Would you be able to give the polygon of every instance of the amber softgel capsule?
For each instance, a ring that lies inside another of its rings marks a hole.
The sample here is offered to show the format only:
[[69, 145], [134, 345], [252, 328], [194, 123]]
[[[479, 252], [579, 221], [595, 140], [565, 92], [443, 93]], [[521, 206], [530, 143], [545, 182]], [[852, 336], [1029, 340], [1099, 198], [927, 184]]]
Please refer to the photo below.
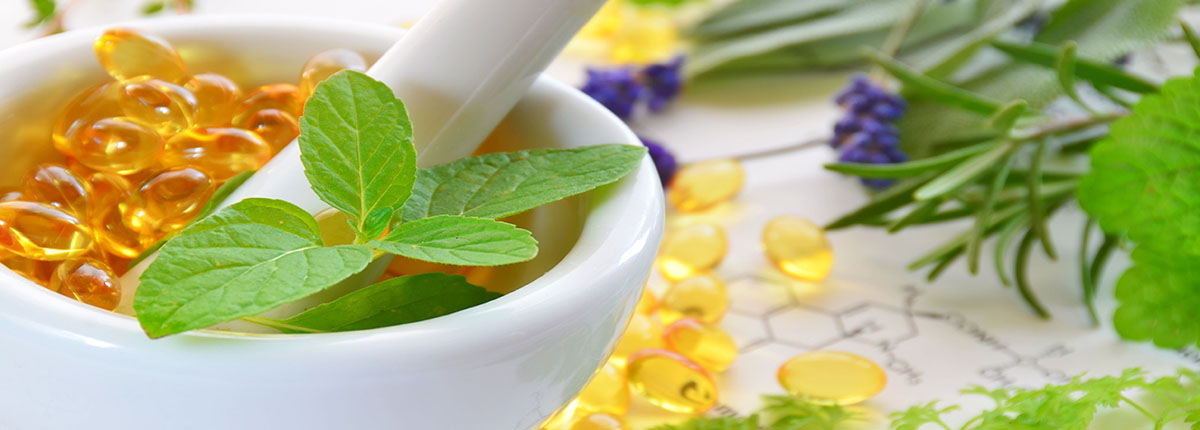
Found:
[[871, 360], [855, 354], [839, 351], [822, 350], [803, 353], [792, 358], [779, 368], [777, 378], [785, 390], [793, 396], [818, 404], [852, 405], [868, 399], [879, 393], [886, 385], [887, 377], [883, 369]]
[[317, 85], [335, 73], [342, 70], [350, 70], [365, 72], [367, 68], [366, 60], [357, 52], [345, 49], [333, 49], [316, 54], [303, 65], [299, 81], [300, 94], [302, 99], [306, 99], [311, 96]]
[[631, 356], [627, 366], [628, 378], [634, 390], [646, 398], [649, 402], [669, 411], [694, 414], [706, 411], [717, 402], [717, 388], [710, 375], [704, 368], [678, 353], [657, 349], [640, 350]]
[[168, 139], [162, 161], [165, 167], [193, 167], [205, 172], [217, 181], [224, 181], [242, 172], [260, 168], [269, 161], [273, 153], [271, 146], [255, 133], [236, 128], [205, 127], [192, 129]]
[[0, 202], [0, 247], [18, 256], [35, 260], [59, 261], [82, 256], [88, 252], [93, 242], [90, 229], [77, 218], [64, 210], [44, 203], [18, 201]]
[[806, 281], [821, 281], [829, 275], [833, 266], [833, 252], [822, 228], [814, 223], [802, 217], [791, 215], [783, 215], [771, 219], [766, 225], [762, 233], [762, 243], [767, 256], [775, 266], [789, 276]]
[[624, 430], [628, 429], [620, 416], [606, 413], [593, 413], [578, 418], [570, 425], [569, 430]]
[[664, 338], [666, 346], [671, 350], [682, 354], [711, 372], [721, 372], [728, 368], [735, 360], [738, 354], [737, 346], [732, 337], [716, 326], [691, 318], [683, 318], [668, 325], [664, 330]]
[[134, 174], [157, 165], [165, 147], [165, 142], [159, 134], [141, 122], [129, 117], [114, 117], [97, 120], [74, 135], [70, 143], [69, 152], [77, 161], [90, 169], [124, 175]]
[[196, 125], [202, 127], [225, 126], [231, 123], [242, 97], [242, 93], [238, 85], [227, 77], [214, 73], [202, 73], [194, 76], [183, 86], [193, 94], [197, 102], [197, 108], [194, 119]]
[[211, 197], [217, 186], [210, 176], [199, 170], [188, 167], [176, 167], [158, 174], [146, 181], [135, 194], [133, 200], [121, 207], [126, 224], [131, 228], [144, 234], [152, 234], [177, 230], [187, 225], [199, 212]]
[[95, 54], [102, 67], [116, 80], [123, 81], [146, 75], [152, 76], [176, 83], [183, 83], [189, 78], [183, 61], [178, 53], [169, 43], [155, 36], [147, 35], [128, 29], [111, 29], [105, 31], [94, 43]]
[[657, 258], [657, 265], [663, 276], [671, 280], [680, 280], [712, 269], [717, 266], [727, 253], [728, 247], [728, 240], [723, 229], [715, 225], [709, 224], [696, 224], [677, 228], [666, 235], [660, 248]]
[[121, 290], [118, 278], [108, 264], [94, 259], [74, 259], [65, 262], [57, 267], [50, 281], [49, 288], [75, 300], [108, 310], [114, 309], [120, 302]]
[[733, 198], [741, 190], [744, 180], [744, 171], [739, 161], [735, 159], [718, 159], [689, 164], [680, 168], [672, 180], [667, 195], [668, 202], [676, 209], [683, 212], [696, 212], [712, 208]]
[[719, 278], [710, 274], [700, 274], [685, 279], [675, 283], [669, 287], [660, 299], [658, 313], [663, 323], [668, 324], [685, 317], [689, 317], [710, 324], [714, 324], [720, 321], [729, 307], [729, 294], [724, 282]]
[[127, 117], [146, 125], [165, 138], [175, 135], [195, 125], [195, 116], [200, 104], [192, 93], [184, 87], [165, 80], [147, 76], [141, 76], [122, 83], [122, 90], [118, 92], [118, 103]]
[[658, 321], [652, 316], [638, 313], [633, 313], [624, 331], [618, 340], [610, 360], [619, 366], [625, 366], [628, 356], [642, 349], [650, 349], [663, 348], [662, 328]]

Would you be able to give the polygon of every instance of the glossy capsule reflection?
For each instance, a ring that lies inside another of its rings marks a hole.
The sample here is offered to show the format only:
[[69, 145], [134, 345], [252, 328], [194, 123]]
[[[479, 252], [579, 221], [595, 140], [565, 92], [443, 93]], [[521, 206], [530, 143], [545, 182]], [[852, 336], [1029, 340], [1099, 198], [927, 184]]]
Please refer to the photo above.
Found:
[[214, 180], [223, 181], [244, 171], [255, 170], [263, 166], [272, 156], [271, 147], [257, 135], [242, 129], [209, 127], [192, 129], [168, 139], [162, 161], [163, 165], [169, 167], [191, 166], [210, 174]]
[[59, 261], [82, 256], [88, 252], [92, 245], [90, 230], [75, 217], [61, 209], [48, 204], [22, 201], [0, 202], [0, 247], [18, 256], [37, 260], [52, 261]]
[[833, 252], [822, 228], [809, 220], [798, 216], [786, 215], [773, 218], [767, 224], [762, 233], [762, 242], [766, 254], [776, 267], [788, 275], [801, 280], [810, 281], [821, 281], [829, 275], [833, 266]]
[[600, 412], [621, 415], [625, 414], [629, 409], [630, 399], [628, 384], [624, 370], [612, 362], [607, 362], [592, 378], [579, 394], [574, 401], [577, 409], [593, 412]]
[[262, 86], [246, 95], [238, 105], [233, 122], [235, 126], [245, 128], [249, 118], [259, 111], [266, 109], [275, 109], [289, 114], [294, 118], [300, 117], [304, 100], [297, 85], [285, 83], [278, 83]]
[[19, 256], [0, 249], [0, 263], [16, 274], [48, 288], [54, 272], [60, 262], [58, 261], [43, 261], [35, 260]]
[[66, 105], [59, 115], [52, 129], [52, 136], [55, 148], [61, 153], [72, 156], [78, 156], [73, 153], [72, 146], [77, 134], [97, 121], [106, 118], [122, 116], [123, 112], [117, 100], [120, 87], [119, 83], [113, 82], [106, 82], [84, 91]]
[[163, 137], [169, 137], [189, 128], [195, 123], [194, 119], [199, 105], [195, 96], [187, 89], [179, 85], [160, 79], [142, 76], [123, 83], [118, 96], [118, 102], [126, 116], [151, 128]]
[[23, 194], [19, 191], [8, 191], [0, 192], [0, 202], [19, 200], [23, 200]]
[[717, 388], [711, 377], [704, 368], [678, 353], [664, 350], [650, 349], [640, 351], [630, 356], [627, 367], [628, 377], [633, 389], [644, 396], [651, 403], [669, 411], [694, 414], [706, 411], [717, 402]]
[[593, 413], [578, 418], [567, 428], [570, 430], [624, 430], [628, 428], [620, 416], [606, 413]]
[[79, 132], [72, 142], [70, 151], [82, 165], [94, 170], [127, 175], [133, 174], [156, 165], [165, 147], [165, 142], [156, 132], [139, 122], [127, 117], [102, 118]]
[[790, 359], [779, 368], [777, 376], [780, 383], [787, 392], [793, 396], [818, 404], [828, 404], [849, 405], [859, 403], [876, 395], [886, 386], [887, 376], [880, 366], [868, 359], [848, 352], [820, 350], [800, 354]]
[[99, 172], [89, 176], [88, 181], [93, 191], [92, 203], [89, 221], [97, 245], [105, 252], [121, 258], [132, 258], [137, 256], [157, 239], [156, 235], [145, 234], [134, 230], [127, 224], [123, 215], [122, 206], [133, 200], [132, 187], [125, 178], [111, 173]]
[[658, 315], [666, 325], [688, 316], [711, 325], [719, 322], [729, 307], [729, 297], [727, 288], [722, 280], [712, 274], [701, 274], [676, 282], [667, 289], [660, 300]]
[[630, 319], [624, 331], [618, 340], [611, 358], [612, 362], [619, 366], [624, 366], [628, 357], [639, 350], [646, 349], [663, 348], [662, 329], [657, 320], [652, 316], [634, 313]]
[[188, 76], [183, 60], [171, 45], [162, 39], [127, 29], [109, 29], [95, 40], [93, 48], [102, 67], [116, 80], [122, 81], [145, 75], [157, 77], [171, 82], [180, 83], [185, 82]]
[[153, 235], [159, 232], [177, 230], [187, 225], [208, 202], [216, 188], [214, 181], [202, 171], [187, 167], [175, 167], [160, 173], [146, 181], [135, 194], [133, 199], [121, 207], [126, 225], [138, 232]]
[[73, 259], [65, 262], [58, 266], [51, 277], [49, 288], [63, 295], [93, 306], [108, 310], [114, 309], [120, 301], [121, 290], [119, 280], [107, 263], [91, 259]]
[[303, 66], [299, 82], [300, 94], [302, 99], [307, 99], [319, 83], [340, 70], [350, 70], [365, 72], [367, 67], [365, 59], [357, 52], [345, 49], [333, 49], [314, 55]]
[[671, 280], [678, 280], [707, 271], [717, 266], [727, 254], [728, 242], [725, 232], [720, 227], [710, 224], [697, 224], [682, 227], [670, 232], [663, 240], [657, 259], [658, 267], [663, 276]]
[[638, 301], [635, 306], [634, 312], [640, 314], [649, 316], [654, 314], [658, 307], [658, 300], [652, 291], [647, 288], [644, 288]]
[[231, 80], [223, 75], [212, 73], [204, 73], [193, 76], [184, 86], [194, 97], [198, 105], [193, 119], [196, 126], [204, 127], [225, 126], [231, 123], [238, 107], [242, 96], [240, 88]]
[[741, 190], [744, 180], [744, 172], [740, 162], [735, 159], [719, 159], [689, 164], [680, 168], [672, 180], [667, 195], [668, 202], [677, 209], [684, 212], [694, 212], [708, 209], [731, 199]]
[[255, 113], [248, 118], [244, 129], [255, 133], [270, 145], [273, 153], [277, 153], [299, 136], [300, 129], [296, 119], [288, 113], [275, 109], [264, 109]]
[[690, 318], [683, 318], [667, 326], [664, 330], [664, 340], [667, 348], [683, 355], [710, 371], [715, 372], [721, 372], [728, 368], [737, 358], [738, 352], [735, 341], [726, 333], [718, 327]]
[[89, 185], [81, 178], [64, 166], [52, 164], [43, 164], [36, 167], [24, 180], [25, 188], [23, 198], [52, 205], [62, 209], [80, 219], [84, 219], [88, 216], [89, 202], [92, 192]]

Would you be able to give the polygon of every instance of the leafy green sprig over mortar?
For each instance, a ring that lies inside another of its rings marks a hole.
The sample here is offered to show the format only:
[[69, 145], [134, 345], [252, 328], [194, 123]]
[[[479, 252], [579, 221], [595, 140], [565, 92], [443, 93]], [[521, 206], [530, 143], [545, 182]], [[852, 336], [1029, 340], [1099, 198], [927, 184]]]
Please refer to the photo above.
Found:
[[362, 271], [379, 254], [390, 253], [419, 260], [453, 265], [496, 266], [531, 260], [537, 253], [537, 243], [530, 232], [496, 219], [512, 215], [616, 181], [635, 169], [646, 153], [643, 147], [615, 144], [561, 150], [545, 149], [488, 154], [418, 170], [411, 126], [404, 105], [386, 85], [358, 72], [341, 71], [319, 85], [305, 107], [299, 143], [306, 175], [318, 197], [347, 216], [357, 238], [350, 244], [324, 243], [314, 216], [287, 201], [255, 198], [238, 202], [196, 221], [162, 246], [159, 256], [143, 274], [133, 304], [141, 326], [150, 337], [157, 338], [239, 319], [274, 327], [289, 334], [368, 329], [408, 323], [455, 312], [499, 297], [457, 276], [435, 273], [400, 277], [374, 284], [281, 321], [256, 315], [326, 289]]

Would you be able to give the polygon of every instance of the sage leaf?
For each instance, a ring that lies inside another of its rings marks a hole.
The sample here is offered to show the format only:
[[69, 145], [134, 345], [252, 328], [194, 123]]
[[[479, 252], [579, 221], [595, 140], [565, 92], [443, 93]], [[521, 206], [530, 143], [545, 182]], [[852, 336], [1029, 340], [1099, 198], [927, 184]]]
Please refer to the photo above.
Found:
[[386, 252], [419, 260], [445, 264], [471, 266], [493, 266], [515, 263], [532, 259], [537, 253], [537, 242], [528, 231], [507, 223], [489, 219], [442, 215], [402, 223], [382, 239], [369, 242], [371, 246]]
[[161, 255], [143, 273], [133, 303], [139, 323], [150, 338], [157, 338], [256, 314], [310, 295], [335, 284], [366, 267], [372, 257], [372, 250], [357, 244], [323, 248], [315, 219], [310, 214], [290, 203], [278, 200], [253, 198], [241, 201], [189, 226], [161, 249]]
[[644, 158], [646, 151], [645, 147], [619, 144], [609, 144], [570, 149], [541, 149], [480, 155], [418, 171], [412, 195], [403, 209], [402, 220], [408, 222], [439, 215], [456, 215], [481, 218], [500, 218], [512, 215], [614, 182], [635, 169]]
[[[288, 325], [319, 331], [333, 332], [371, 329], [406, 324], [446, 315], [493, 300], [501, 295], [468, 283], [463, 276], [440, 273], [428, 273], [394, 278], [366, 287], [282, 321]], [[301, 332], [282, 328], [283, 332], [296, 333]]]
[[299, 140], [302, 164], [313, 189], [322, 200], [354, 219], [359, 233], [366, 236], [366, 217], [378, 209], [401, 207], [410, 196], [416, 173], [416, 156], [412, 141], [412, 127], [403, 104], [386, 85], [362, 73], [346, 70], [335, 74], [318, 85], [305, 107], [304, 116], [300, 119], [301, 133]]

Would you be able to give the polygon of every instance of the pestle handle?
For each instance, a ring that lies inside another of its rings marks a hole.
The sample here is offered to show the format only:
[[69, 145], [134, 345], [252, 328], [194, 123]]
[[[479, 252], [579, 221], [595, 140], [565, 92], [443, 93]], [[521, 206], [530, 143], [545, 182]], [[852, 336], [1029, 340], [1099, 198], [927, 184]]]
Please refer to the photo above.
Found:
[[[404, 102], [413, 125], [418, 167], [426, 167], [451, 161], [471, 155], [571, 39], [603, 4], [605, 0], [440, 0], [437, 5], [380, 58], [366, 73], [389, 85]], [[328, 208], [310, 188], [300, 160], [299, 144], [293, 141], [225, 200], [223, 207], [253, 196], [286, 200], [312, 213]], [[131, 269], [121, 280], [125, 292], [117, 311], [132, 314], [132, 296], [140, 275], [152, 260], [152, 256]]]

